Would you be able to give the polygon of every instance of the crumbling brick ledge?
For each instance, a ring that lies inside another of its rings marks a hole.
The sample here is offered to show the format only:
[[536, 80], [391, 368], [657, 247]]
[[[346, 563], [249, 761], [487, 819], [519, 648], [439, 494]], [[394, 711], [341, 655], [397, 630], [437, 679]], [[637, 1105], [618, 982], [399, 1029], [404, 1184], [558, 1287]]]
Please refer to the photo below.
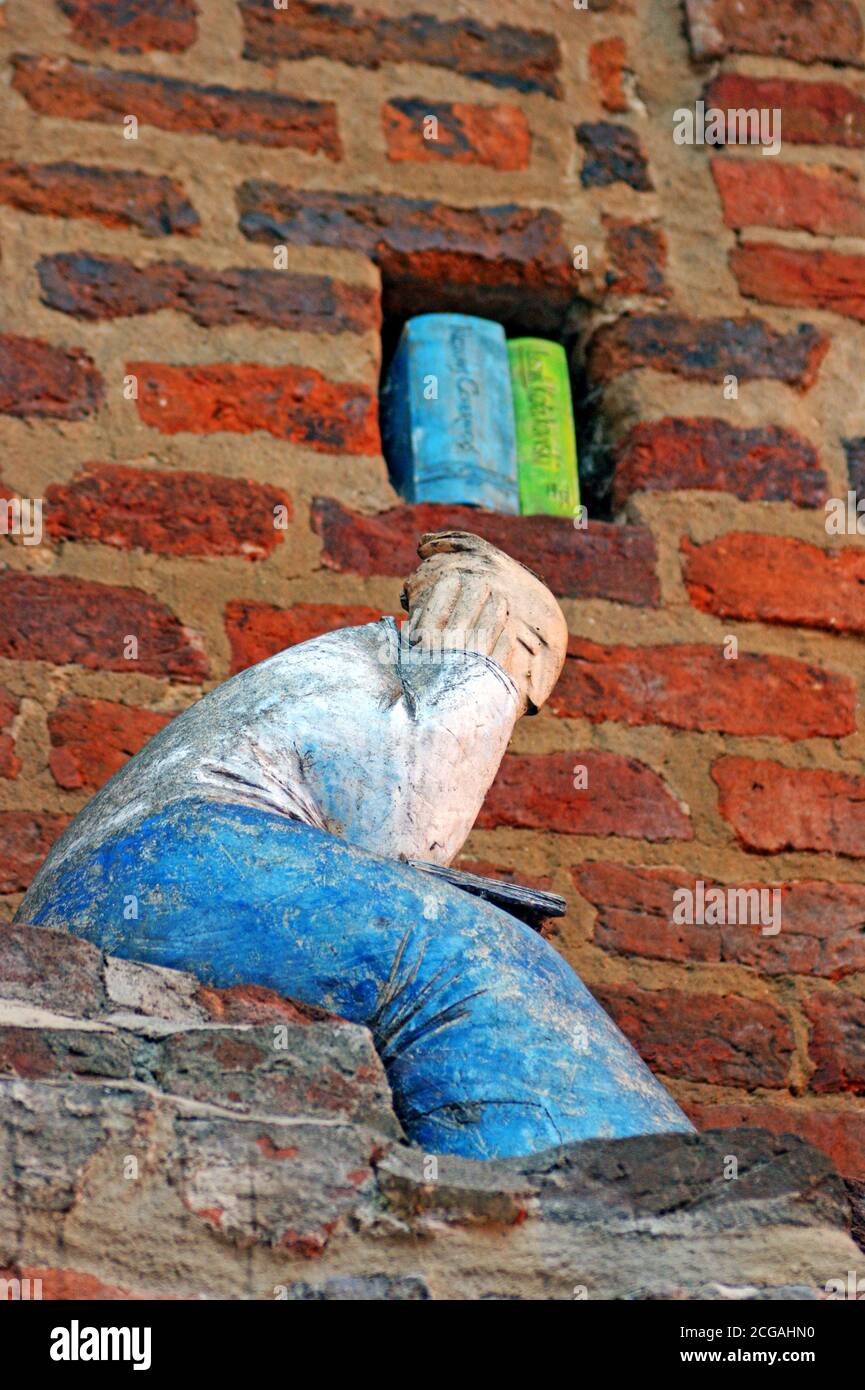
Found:
[[592, 1142], [517, 1160], [484, 1163], [427, 1154], [405, 1143], [369, 1030], [254, 987], [213, 990], [189, 975], [117, 960], [72, 936], [26, 926], [0, 928], [0, 1278], [41, 1279], [44, 1298], [419, 1299], [562, 1299], [817, 1298], [864, 1259], [851, 1238], [851, 1198], [827, 1157], [797, 1138], [751, 1129]]

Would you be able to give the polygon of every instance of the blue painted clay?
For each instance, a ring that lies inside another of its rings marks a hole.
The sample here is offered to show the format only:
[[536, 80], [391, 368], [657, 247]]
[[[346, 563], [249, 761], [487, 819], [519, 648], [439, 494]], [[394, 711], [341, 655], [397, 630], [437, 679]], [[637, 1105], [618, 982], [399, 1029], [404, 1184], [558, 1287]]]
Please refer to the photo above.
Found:
[[116, 955], [193, 972], [219, 987], [253, 981], [370, 1025], [393, 1090], [395, 1106], [409, 1137], [428, 1150], [480, 1158], [515, 1156], [578, 1139], [691, 1129], [686, 1119], [567, 964], [547, 942], [508, 914], [408, 866], [355, 849], [325, 832], [256, 808], [183, 800], [86, 854], [68, 868], [32, 916], [38, 925], [63, 928], [71, 921], [76, 932]]

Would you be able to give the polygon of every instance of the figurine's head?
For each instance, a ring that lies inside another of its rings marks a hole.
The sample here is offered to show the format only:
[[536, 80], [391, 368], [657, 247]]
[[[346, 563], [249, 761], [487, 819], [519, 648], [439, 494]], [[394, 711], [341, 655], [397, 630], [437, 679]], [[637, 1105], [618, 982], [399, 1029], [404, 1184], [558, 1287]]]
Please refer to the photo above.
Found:
[[465, 646], [489, 656], [508, 672], [521, 692], [523, 712], [535, 714], [548, 698], [561, 672], [567, 645], [567, 624], [558, 603], [544, 584], [532, 571], [489, 543], [469, 532], [443, 531], [422, 536], [418, 549], [422, 563], [403, 585], [402, 604], [410, 616], [410, 641], [436, 643], [441, 647]]

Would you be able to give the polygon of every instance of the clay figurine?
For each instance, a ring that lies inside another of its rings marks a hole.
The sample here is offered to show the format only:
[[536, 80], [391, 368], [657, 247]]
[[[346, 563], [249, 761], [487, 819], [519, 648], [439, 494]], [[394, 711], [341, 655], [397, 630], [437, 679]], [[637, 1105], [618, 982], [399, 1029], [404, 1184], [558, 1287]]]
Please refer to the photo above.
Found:
[[493, 780], [517, 719], [542, 707], [561, 672], [567, 640], [566, 622], [554, 597], [530, 571], [473, 534], [445, 531], [421, 539], [421, 564], [404, 585], [407, 630], [389, 619], [322, 635], [255, 665], [221, 684], [163, 729], [94, 796], [55, 844], [21, 904], [16, 920], [72, 931], [116, 955], [193, 972], [216, 987], [255, 982], [369, 1026], [387, 1071], [398, 1113], [409, 1139], [429, 1150], [482, 1158], [520, 1155], [581, 1139], [692, 1129], [687, 1119], [554, 947], [510, 912], [414, 865], [415, 860], [446, 867], [459, 853]]

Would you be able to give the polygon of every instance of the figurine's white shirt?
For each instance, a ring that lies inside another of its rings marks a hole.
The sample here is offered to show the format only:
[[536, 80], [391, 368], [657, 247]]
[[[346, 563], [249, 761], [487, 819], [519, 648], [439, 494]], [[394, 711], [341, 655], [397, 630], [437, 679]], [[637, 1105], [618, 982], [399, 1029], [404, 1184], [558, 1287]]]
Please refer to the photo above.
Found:
[[196, 797], [259, 806], [329, 831], [362, 848], [384, 856], [450, 863], [465, 841], [501, 761], [519, 711], [518, 691], [510, 676], [488, 657], [457, 651], [409, 656], [391, 618], [378, 623], [335, 631], [289, 649], [237, 675], [213, 690], [161, 731], [97, 793], [50, 853], [43, 869], [53, 872], [75, 851], [96, 846], [176, 800]]

